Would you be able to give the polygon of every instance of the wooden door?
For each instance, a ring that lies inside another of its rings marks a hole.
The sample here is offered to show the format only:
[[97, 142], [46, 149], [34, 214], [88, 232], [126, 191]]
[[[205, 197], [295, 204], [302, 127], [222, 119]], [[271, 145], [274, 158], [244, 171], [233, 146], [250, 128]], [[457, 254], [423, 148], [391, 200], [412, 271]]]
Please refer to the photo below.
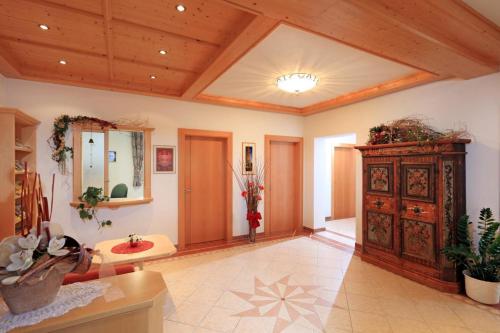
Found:
[[266, 136], [266, 186], [267, 190], [265, 193], [265, 230], [266, 235], [273, 234], [279, 234], [293, 232], [302, 226], [302, 138], [270, 136]]
[[332, 155], [332, 219], [341, 219], [353, 217], [355, 216], [355, 159], [354, 148], [351, 146], [337, 146], [333, 148]]
[[179, 245], [182, 249], [186, 245], [219, 240], [230, 239], [232, 234], [231, 221], [232, 209], [231, 172], [227, 162], [231, 157], [232, 142], [225, 132], [218, 136], [216, 134], [221, 132], [213, 132], [193, 130], [180, 130], [179, 161]]

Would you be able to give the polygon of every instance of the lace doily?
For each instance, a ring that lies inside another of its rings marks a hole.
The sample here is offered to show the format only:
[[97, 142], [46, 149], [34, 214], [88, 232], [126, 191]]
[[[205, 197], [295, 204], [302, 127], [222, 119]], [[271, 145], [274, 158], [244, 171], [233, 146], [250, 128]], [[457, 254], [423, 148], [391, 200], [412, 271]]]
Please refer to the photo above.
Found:
[[105, 291], [111, 284], [98, 281], [83, 283], [76, 283], [62, 286], [57, 295], [54, 302], [42, 308], [21, 314], [15, 315], [9, 312], [7, 307], [3, 300], [0, 300], [0, 312], [7, 312], [3, 315], [0, 315], [0, 333], [4, 333], [15, 328], [32, 325], [36, 324], [48, 318], [60, 316], [75, 308], [86, 306], [96, 298], [104, 295]]

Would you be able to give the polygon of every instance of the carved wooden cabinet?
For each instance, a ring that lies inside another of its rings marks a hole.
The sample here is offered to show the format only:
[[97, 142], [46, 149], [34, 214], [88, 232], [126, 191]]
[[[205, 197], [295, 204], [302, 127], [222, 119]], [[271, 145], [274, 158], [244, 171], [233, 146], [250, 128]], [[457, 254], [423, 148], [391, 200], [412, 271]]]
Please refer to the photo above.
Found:
[[355, 147], [361, 151], [363, 159], [363, 232], [362, 259], [434, 288], [449, 292], [458, 292], [460, 288], [460, 276], [454, 267], [441, 253], [441, 249], [454, 241], [458, 218], [465, 213], [465, 145], [471, 140], [458, 140], [420, 144], [416, 142], [363, 146]]

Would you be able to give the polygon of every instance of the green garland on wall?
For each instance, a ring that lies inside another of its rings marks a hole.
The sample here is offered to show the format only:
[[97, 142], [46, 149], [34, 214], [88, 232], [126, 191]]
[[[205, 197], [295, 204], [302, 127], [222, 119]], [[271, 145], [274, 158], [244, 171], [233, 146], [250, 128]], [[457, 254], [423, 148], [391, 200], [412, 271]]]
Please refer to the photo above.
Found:
[[73, 148], [66, 145], [65, 137], [70, 125], [77, 123], [82, 124], [97, 124], [102, 129], [110, 127], [111, 128], [116, 128], [116, 124], [98, 118], [85, 116], [76, 116], [62, 115], [54, 120], [53, 128], [51, 137], [47, 140], [52, 150], [52, 154], [51, 158], [58, 163], [60, 172], [66, 175], [66, 163], [68, 156], [73, 159]]

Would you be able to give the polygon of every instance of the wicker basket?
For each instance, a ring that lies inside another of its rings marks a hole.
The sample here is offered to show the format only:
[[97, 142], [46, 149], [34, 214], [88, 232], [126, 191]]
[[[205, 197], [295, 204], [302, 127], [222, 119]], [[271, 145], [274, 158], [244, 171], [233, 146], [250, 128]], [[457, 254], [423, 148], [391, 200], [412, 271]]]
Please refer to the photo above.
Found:
[[19, 314], [43, 307], [53, 302], [62, 284], [65, 274], [54, 267], [52, 267], [42, 279], [35, 277], [26, 281], [22, 284], [2, 285], [0, 289], [5, 302], [10, 310], [14, 314]]

